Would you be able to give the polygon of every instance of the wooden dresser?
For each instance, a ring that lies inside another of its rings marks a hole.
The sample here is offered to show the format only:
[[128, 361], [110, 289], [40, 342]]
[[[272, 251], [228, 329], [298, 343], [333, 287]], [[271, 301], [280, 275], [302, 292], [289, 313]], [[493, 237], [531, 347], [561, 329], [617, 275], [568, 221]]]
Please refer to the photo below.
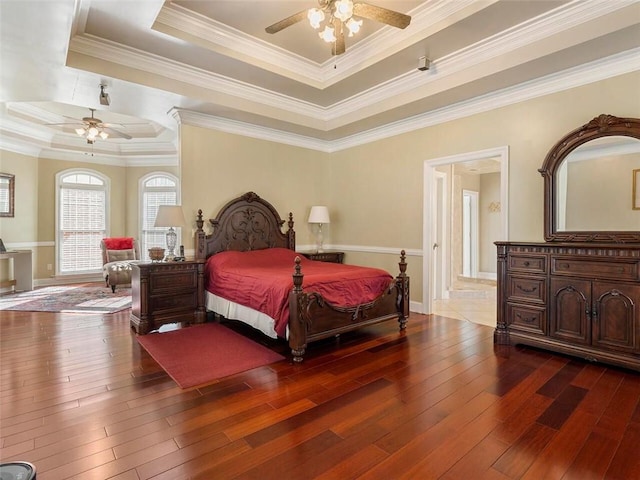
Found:
[[131, 325], [139, 334], [145, 334], [157, 329], [164, 324], [183, 322], [188, 323], [204, 323], [206, 316], [204, 305], [204, 260], [197, 261], [171, 262], [154, 262], [134, 264], [132, 274], [132, 311], [130, 319]]
[[590, 361], [597, 361], [640, 370], [640, 244], [564, 244], [497, 242], [498, 256], [498, 304], [495, 340], [497, 344], [526, 344], [578, 356]]

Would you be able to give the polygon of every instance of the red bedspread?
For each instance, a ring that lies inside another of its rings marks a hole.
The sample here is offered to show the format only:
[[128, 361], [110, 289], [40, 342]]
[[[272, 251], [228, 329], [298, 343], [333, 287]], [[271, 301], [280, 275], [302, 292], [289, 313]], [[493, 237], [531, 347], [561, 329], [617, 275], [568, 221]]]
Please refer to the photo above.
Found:
[[318, 292], [330, 303], [337, 306], [350, 307], [369, 302], [380, 296], [393, 278], [389, 273], [380, 269], [315, 261], [308, 260], [295, 252], [284, 248], [275, 248], [245, 252], [227, 251], [212, 255], [207, 261], [205, 269], [205, 284], [208, 291], [223, 298], [252, 308], [266, 314], [275, 320], [275, 331], [284, 338], [289, 315], [288, 296], [293, 287], [292, 273], [294, 273], [295, 257], [300, 256], [303, 276], [303, 289], [308, 292]]

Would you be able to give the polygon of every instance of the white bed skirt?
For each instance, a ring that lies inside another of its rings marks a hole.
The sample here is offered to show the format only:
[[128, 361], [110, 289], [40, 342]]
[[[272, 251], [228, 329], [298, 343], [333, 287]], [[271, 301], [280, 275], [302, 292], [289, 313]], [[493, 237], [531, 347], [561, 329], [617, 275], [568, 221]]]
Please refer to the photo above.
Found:
[[[278, 336], [275, 330], [275, 320], [263, 313], [246, 306], [232, 302], [207, 291], [206, 294], [206, 309], [214, 312], [228, 319], [238, 320], [251, 326], [259, 330], [269, 337], [276, 339]], [[286, 335], [288, 339], [288, 327], [287, 327]]]

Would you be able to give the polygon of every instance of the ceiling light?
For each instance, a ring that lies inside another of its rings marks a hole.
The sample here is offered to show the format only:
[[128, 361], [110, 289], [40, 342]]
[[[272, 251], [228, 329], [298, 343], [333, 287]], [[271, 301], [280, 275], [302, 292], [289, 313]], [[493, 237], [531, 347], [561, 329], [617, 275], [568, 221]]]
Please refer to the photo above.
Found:
[[334, 32], [334, 28], [327, 25], [323, 31], [319, 33], [320, 38], [322, 38], [325, 42], [330, 43], [334, 42], [336, 41], [336, 37]]
[[355, 34], [358, 33], [362, 25], [363, 21], [361, 20], [355, 20], [352, 16], [346, 23], [346, 25], [349, 30], [349, 35], [347, 36], [351, 37]]
[[317, 8], [313, 8], [308, 11], [307, 16], [311, 26], [315, 29], [317, 29], [320, 27], [320, 23], [325, 19], [325, 15], [323, 11]]
[[[328, 13], [330, 17], [322, 32], [318, 34], [326, 43], [333, 43], [337, 41], [336, 33], [336, 29], [331, 25], [338, 26], [334, 20], [340, 20], [348, 29], [350, 38], [359, 31], [362, 24], [362, 20], [354, 20], [353, 15], [354, 5], [352, 0], [336, 0], [320, 2], [322, 8], [313, 8], [307, 11], [307, 17], [311, 26], [315, 29], [320, 28]], [[338, 33], [342, 34], [342, 25]]]
[[350, 0], [336, 0], [334, 7], [334, 16], [339, 19], [343, 22], [346, 22], [353, 14], [353, 2]]

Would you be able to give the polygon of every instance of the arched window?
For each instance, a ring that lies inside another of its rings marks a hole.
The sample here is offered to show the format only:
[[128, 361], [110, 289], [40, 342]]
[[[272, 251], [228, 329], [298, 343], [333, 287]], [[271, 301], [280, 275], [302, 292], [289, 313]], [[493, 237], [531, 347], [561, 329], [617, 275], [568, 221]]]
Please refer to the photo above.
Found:
[[[156, 172], [147, 175], [140, 180], [140, 226], [141, 230], [140, 235], [140, 251], [142, 259], [149, 260], [148, 249], [152, 247], [161, 247], [166, 248], [166, 235], [167, 229], [163, 228], [153, 227], [159, 205], [176, 205], [179, 201], [179, 197], [178, 178], [172, 175], [164, 172]], [[181, 245], [181, 229], [177, 228], [176, 231], [178, 235], [178, 245]]]
[[97, 171], [72, 169], [58, 173], [56, 177], [56, 205], [57, 219], [56, 223], [57, 267], [57, 274], [95, 273], [100, 271], [102, 266], [102, 257], [100, 247], [100, 240], [107, 235], [108, 229], [107, 221], [108, 215], [107, 211], [109, 188], [109, 179]]

